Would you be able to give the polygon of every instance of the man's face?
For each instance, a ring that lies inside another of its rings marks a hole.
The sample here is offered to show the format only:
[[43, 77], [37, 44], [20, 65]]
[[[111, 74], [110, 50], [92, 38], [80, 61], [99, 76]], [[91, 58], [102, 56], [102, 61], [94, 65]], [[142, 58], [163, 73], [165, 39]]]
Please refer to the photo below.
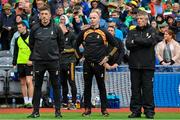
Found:
[[99, 25], [100, 18], [99, 17], [98, 13], [93, 12], [93, 13], [90, 14], [90, 19], [92, 27], [93, 26]]
[[57, 12], [57, 15], [61, 15], [65, 13], [64, 12], [63, 8], [58, 8], [56, 12]]
[[18, 31], [20, 34], [24, 32], [26, 29], [26, 27], [21, 24], [19, 24], [18, 26], [17, 24]]
[[118, 14], [119, 13], [113, 12], [111, 15], [112, 18], [118, 18], [119, 17]]
[[36, 4], [38, 9], [44, 6], [45, 3], [41, 0], [36, 0]]
[[146, 26], [148, 21], [146, 17], [142, 15], [138, 15], [140, 16], [137, 16], [137, 22], [140, 27]]
[[11, 11], [10, 9], [5, 9], [5, 13], [6, 15], [10, 15]]
[[113, 37], [115, 33], [115, 29], [112, 27], [108, 27], [108, 31]]
[[180, 8], [179, 5], [180, 4], [174, 4], [173, 9], [174, 12], [178, 12]]
[[44, 23], [45, 24], [49, 23], [51, 18], [51, 15], [49, 11], [48, 10], [44, 10], [40, 12], [40, 18], [42, 25]]
[[31, 10], [30, 3], [26, 3], [24, 9], [26, 13], [30, 13]]

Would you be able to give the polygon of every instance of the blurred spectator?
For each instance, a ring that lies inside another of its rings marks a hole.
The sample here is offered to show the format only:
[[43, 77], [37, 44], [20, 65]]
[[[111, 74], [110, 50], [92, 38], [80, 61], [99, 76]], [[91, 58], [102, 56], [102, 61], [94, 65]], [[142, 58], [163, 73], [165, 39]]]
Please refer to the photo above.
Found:
[[64, 11], [65, 15], [66, 14], [68, 9], [71, 8], [69, 6], [69, 2], [68, 1], [64, 1], [63, 3]]
[[[110, 58], [110, 60], [106, 63], [104, 65], [106, 69], [113, 69], [118, 67], [121, 63], [123, 59], [125, 49], [124, 51], [124, 45], [122, 41], [117, 38], [115, 36], [115, 27], [113, 26], [108, 26], [108, 32], [114, 37], [115, 37], [115, 41], [116, 40], [118, 45], [118, 49], [114, 55], [114, 56]], [[108, 45], [109, 52], [110, 51], [114, 48], [110, 45]]]
[[159, 39], [158, 40], [159, 42], [163, 40], [164, 36], [164, 33], [169, 30], [169, 28], [168, 24], [164, 21], [162, 24], [158, 24], [158, 31], [159, 29], [158, 34]]
[[63, 6], [63, 4], [65, 0], [48, 0], [48, 4], [50, 5], [51, 11], [52, 16], [56, 15], [56, 11], [58, 7], [59, 6]]
[[64, 14], [64, 10], [63, 6], [59, 6], [56, 10], [56, 14], [54, 18], [54, 22], [57, 24], [61, 23], [60, 22], [60, 16]]
[[87, 17], [83, 14], [82, 9], [82, 7], [78, 6], [79, 7], [75, 7], [73, 11], [73, 21], [72, 22], [75, 34], [79, 34], [80, 30], [81, 32], [81, 27], [82, 27], [87, 24], [88, 24]]
[[167, 8], [166, 4], [162, 3], [162, 0], [151, 0], [150, 4], [149, 2], [149, 7], [151, 11], [152, 16], [156, 16], [158, 14], [162, 14], [163, 13], [166, 8], [167, 10]]
[[176, 17], [180, 15], [180, 7], [179, 3], [174, 3], [173, 8], [172, 6], [173, 9], [172, 14], [176, 15], [174, 16]]
[[163, 41], [161, 41], [161, 42], [157, 44], [156, 49], [156, 53], [157, 57], [159, 60], [161, 65], [167, 65], [180, 64], [180, 45], [175, 39], [175, 35], [173, 31], [171, 30], [169, 30], [165, 32]]
[[11, 5], [8, 3], [6, 3], [3, 7], [3, 12], [0, 19], [0, 35], [1, 33], [0, 37], [1, 35], [0, 39], [2, 47], [2, 50], [9, 50], [10, 48], [10, 41], [12, 36], [14, 32], [15, 24], [15, 13], [14, 15], [11, 11]]
[[156, 21], [157, 20], [152, 20], [151, 22], [151, 26], [157, 30], [158, 29], [158, 25]]
[[109, 2], [108, 5], [108, 10], [109, 16], [111, 16], [113, 11], [117, 11], [119, 8], [118, 3], [116, 2]]
[[19, 0], [19, 2], [15, 3], [15, 9], [14, 7], [16, 15], [20, 15], [24, 14], [25, 0]]
[[118, 37], [118, 40], [123, 41], [124, 39], [123, 38], [123, 34], [121, 30], [117, 28], [117, 27], [116, 23], [112, 21], [113, 22], [109, 22], [108, 25], [109, 26], [115, 27], [114, 28], [114, 33], [115, 31], [114, 35], [117, 39]]
[[90, 2], [91, 6], [91, 10], [90, 11], [93, 9], [99, 8], [100, 9], [101, 9], [102, 14], [103, 12], [102, 17], [103, 19], [108, 20], [109, 16], [108, 9], [106, 5], [99, 0], [91, 0], [91, 4]]
[[168, 15], [166, 19], [167, 22], [169, 26], [169, 30], [170, 28], [176, 35], [177, 30], [176, 21], [175, 22], [175, 17], [172, 13], [171, 15]]
[[[123, 39], [121, 38], [119, 39], [123, 40], [126, 36], [127, 34], [128, 29], [126, 25], [120, 20], [120, 16], [118, 11], [114, 10], [111, 15], [109, 19], [109, 22], [115, 22], [116, 24], [116, 28], [117, 28], [122, 31], [123, 35], [124, 36], [120, 35], [124, 38]], [[116, 36], [118, 34], [114, 35], [119, 38], [120, 37]]]
[[164, 22], [164, 18], [162, 14], [158, 14], [156, 17], [156, 20], [157, 24], [162, 24]]
[[45, 5], [45, 0], [34, 0], [34, 5], [35, 3], [34, 9], [32, 15], [30, 19], [30, 27], [31, 27], [39, 21], [39, 9]]
[[80, 4], [78, 5], [82, 6], [83, 10], [83, 14], [87, 16], [88, 17], [89, 17], [90, 11], [90, 9], [87, 2], [84, 0], [77, 0], [77, 3], [75, 4]]
[[31, 20], [30, 21], [32, 14], [32, 3], [28, 2], [29, 3], [25, 3], [24, 9], [24, 13], [25, 13], [27, 17], [27, 21], [30, 22]]
[[180, 17], [179, 15], [176, 19], [177, 32], [176, 35], [176, 39], [180, 44]]

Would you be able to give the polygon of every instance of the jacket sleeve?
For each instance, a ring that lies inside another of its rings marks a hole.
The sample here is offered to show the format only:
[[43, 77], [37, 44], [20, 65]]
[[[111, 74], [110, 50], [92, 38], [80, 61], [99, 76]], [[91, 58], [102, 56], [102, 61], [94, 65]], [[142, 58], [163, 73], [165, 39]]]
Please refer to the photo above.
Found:
[[155, 47], [156, 56], [160, 62], [163, 61], [162, 51], [161, 53], [162, 50], [163, 52], [162, 47], [162, 42], [158, 43]]
[[134, 42], [135, 38], [133, 36], [133, 29], [131, 32], [130, 30], [127, 36], [126, 42], [125, 45], [126, 43], [126, 48], [129, 50], [135, 50], [139, 48], [139, 46]]
[[118, 58], [116, 63], [119, 65], [120, 65], [122, 60], [125, 53], [124, 45], [123, 42], [119, 41], [117, 41], [119, 46], [118, 49], [117, 53], [118, 51]]
[[17, 43], [18, 39], [18, 37], [15, 41], [14, 49], [13, 58], [12, 64], [15, 65], [17, 64], [18, 52], [19, 51]]
[[80, 59], [82, 56], [81, 51], [80, 53], [79, 47], [83, 42], [83, 36], [85, 31], [81, 31], [83, 32], [79, 32], [81, 33], [77, 36], [76, 41], [74, 46], [75, 50], [75, 52], [77, 59]]
[[64, 36], [62, 31], [60, 27], [56, 25], [58, 37], [57, 41], [59, 49], [59, 53], [61, 53], [64, 49]]
[[117, 42], [113, 36], [108, 32], [104, 32], [106, 33], [106, 36], [108, 43], [109, 44], [113, 47], [112, 52], [111, 50], [108, 56], [111, 57], [113, 56], [118, 49], [119, 46], [118, 46]]
[[35, 28], [33, 27], [30, 32], [29, 41], [29, 45], [31, 52], [30, 57], [30, 61], [31, 59], [34, 47], [35, 41], [34, 36]]
[[174, 47], [175, 45], [174, 49], [175, 47], [175, 56], [172, 57], [172, 60], [176, 62], [176, 60], [177, 62], [179, 58], [180, 60], [180, 47], [179, 43], [174, 42]]

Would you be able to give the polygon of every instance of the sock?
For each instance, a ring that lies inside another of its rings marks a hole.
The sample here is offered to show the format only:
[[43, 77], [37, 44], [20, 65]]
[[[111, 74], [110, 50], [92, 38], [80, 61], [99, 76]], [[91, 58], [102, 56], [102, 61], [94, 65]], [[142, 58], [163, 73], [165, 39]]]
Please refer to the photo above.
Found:
[[32, 105], [32, 97], [29, 97], [28, 103], [31, 103]]
[[28, 97], [24, 97], [24, 103], [27, 104], [28, 102]]

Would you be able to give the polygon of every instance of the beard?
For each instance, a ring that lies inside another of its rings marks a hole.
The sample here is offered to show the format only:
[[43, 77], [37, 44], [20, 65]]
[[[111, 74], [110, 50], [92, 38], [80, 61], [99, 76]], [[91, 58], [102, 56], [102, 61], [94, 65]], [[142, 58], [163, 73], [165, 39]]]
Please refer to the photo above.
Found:
[[47, 24], [51, 21], [50, 20], [46, 18], [42, 18], [41, 21], [43, 24]]

